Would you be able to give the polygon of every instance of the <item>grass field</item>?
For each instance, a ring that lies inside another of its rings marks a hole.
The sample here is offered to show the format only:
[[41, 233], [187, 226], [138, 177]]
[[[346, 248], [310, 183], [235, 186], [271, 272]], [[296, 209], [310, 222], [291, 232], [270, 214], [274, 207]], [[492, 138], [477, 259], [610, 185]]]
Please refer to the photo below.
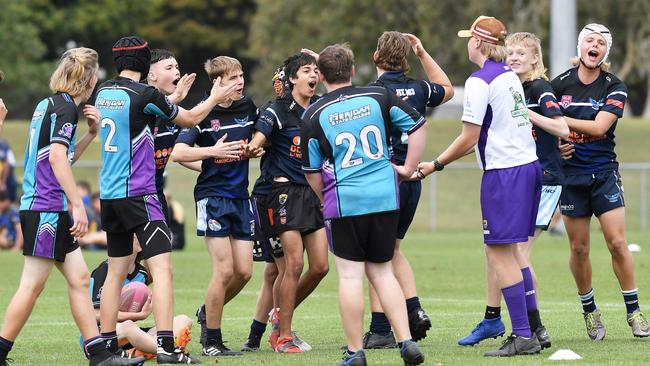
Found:
[[[498, 346], [501, 339], [486, 341], [475, 347], [463, 348], [455, 344], [456, 340], [470, 330], [481, 317], [485, 306], [484, 265], [480, 231], [471, 234], [459, 233], [416, 234], [408, 236], [403, 246], [415, 269], [421, 301], [433, 320], [433, 328], [428, 338], [420, 343], [426, 355], [426, 365], [510, 364], [530, 364], [557, 363], [546, 359], [557, 349], [571, 349], [585, 358], [577, 363], [588, 365], [648, 364], [650, 355], [647, 351], [650, 340], [634, 339], [625, 321], [625, 309], [609, 261], [609, 256], [601, 236], [595, 231], [592, 255], [597, 303], [602, 310], [608, 336], [604, 342], [594, 343], [587, 338], [573, 281], [567, 266], [568, 256], [566, 238], [544, 236], [536, 246], [534, 261], [540, 280], [541, 317], [553, 338], [553, 347], [540, 355], [503, 360], [485, 359], [482, 353]], [[55, 270], [29, 321], [17, 341], [11, 356], [18, 365], [84, 365], [84, 359], [78, 344], [78, 333], [69, 313], [63, 278]], [[304, 355], [283, 355], [273, 353], [265, 342], [260, 352], [239, 358], [218, 358], [220, 365], [332, 365], [341, 355], [340, 346], [345, 343], [337, 306], [337, 276], [332, 264], [332, 270], [313, 295], [297, 310], [294, 323], [302, 338], [312, 344], [314, 350]], [[206, 251], [200, 241], [193, 237], [186, 251], [174, 253], [176, 312], [192, 315], [202, 300], [210, 269]], [[253, 278], [241, 295], [225, 307], [224, 336], [230, 347], [237, 348], [246, 340], [262, 271], [262, 264], [256, 264]], [[5, 284], [0, 287], [0, 310], [5, 308], [18, 283], [23, 257], [3, 251], [0, 255], [1, 271]], [[648, 306], [650, 248], [646, 250], [647, 235], [631, 232], [629, 240], [639, 242], [643, 248], [635, 257], [642, 306]], [[401, 361], [396, 350], [368, 351], [369, 365], [399, 365]], [[89, 266], [95, 266], [104, 258], [97, 252], [85, 255]], [[195, 340], [190, 345], [190, 352], [198, 355], [198, 328], [195, 328]], [[214, 358], [202, 358], [205, 364], [214, 364]], [[366, 311], [366, 327], [369, 317]]]

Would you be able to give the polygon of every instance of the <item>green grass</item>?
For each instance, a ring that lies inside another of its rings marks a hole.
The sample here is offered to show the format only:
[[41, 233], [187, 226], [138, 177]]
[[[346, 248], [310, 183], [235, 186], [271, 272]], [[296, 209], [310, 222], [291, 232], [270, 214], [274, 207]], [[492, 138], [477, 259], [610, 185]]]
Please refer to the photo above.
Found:
[[[553, 338], [553, 347], [540, 355], [503, 360], [486, 359], [481, 354], [500, 345], [500, 340], [488, 340], [475, 347], [465, 348], [456, 345], [456, 340], [467, 333], [481, 317], [485, 306], [484, 261], [481, 235], [479, 230], [471, 233], [414, 234], [407, 237], [403, 247], [415, 270], [420, 298], [433, 321], [433, 328], [428, 337], [420, 343], [427, 357], [425, 365], [512, 364], [558, 364], [547, 359], [556, 349], [571, 349], [581, 355], [585, 360], [566, 363], [583, 365], [642, 364], [650, 363], [650, 355], [647, 351], [650, 340], [634, 339], [625, 321], [625, 310], [616, 280], [612, 272], [608, 253], [600, 233], [593, 231], [592, 258], [597, 302], [603, 313], [603, 319], [608, 331], [606, 341], [596, 343], [587, 339], [573, 280], [568, 269], [568, 250], [566, 238], [543, 236], [537, 244], [533, 258], [540, 281], [540, 307], [543, 320]], [[69, 313], [63, 278], [55, 270], [29, 321], [18, 338], [11, 356], [18, 365], [84, 365], [84, 360], [78, 345], [78, 333]], [[264, 341], [262, 351], [239, 358], [218, 358], [219, 365], [332, 365], [341, 355], [340, 347], [345, 341], [338, 313], [336, 273], [332, 264], [332, 270], [312, 296], [297, 310], [294, 323], [302, 338], [311, 343], [315, 350], [304, 355], [282, 355], [273, 353]], [[193, 237], [186, 251], [173, 253], [174, 263], [176, 312], [192, 316], [197, 306], [201, 304], [210, 273], [209, 259], [201, 241]], [[263, 267], [256, 263], [253, 279], [238, 297], [226, 306], [223, 325], [225, 338], [231, 348], [238, 348], [247, 337]], [[1, 252], [0, 259], [5, 285], [0, 288], [0, 309], [4, 309], [17, 286], [22, 266], [22, 257], [13, 253]], [[642, 233], [629, 233], [628, 238], [641, 243], [643, 250], [635, 256], [642, 306], [648, 307], [650, 249], [646, 249]], [[396, 350], [368, 351], [369, 365], [399, 365], [401, 361]], [[89, 266], [94, 266], [103, 259], [100, 253], [87, 253], [86, 258]], [[195, 328], [195, 340], [190, 345], [190, 352], [198, 354], [198, 328]], [[203, 357], [204, 364], [214, 364], [214, 358]], [[366, 310], [366, 328], [369, 316]]]

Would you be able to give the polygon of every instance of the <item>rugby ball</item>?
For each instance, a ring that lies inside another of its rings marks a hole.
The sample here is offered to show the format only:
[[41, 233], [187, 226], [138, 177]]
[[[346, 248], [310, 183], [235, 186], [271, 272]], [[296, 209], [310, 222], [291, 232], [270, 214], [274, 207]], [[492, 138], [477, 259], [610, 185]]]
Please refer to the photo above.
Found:
[[141, 282], [131, 282], [123, 287], [121, 293], [120, 304], [119, 311], [124, 312], [140, 312], [151, 294], [151, 292], [147, 285]]

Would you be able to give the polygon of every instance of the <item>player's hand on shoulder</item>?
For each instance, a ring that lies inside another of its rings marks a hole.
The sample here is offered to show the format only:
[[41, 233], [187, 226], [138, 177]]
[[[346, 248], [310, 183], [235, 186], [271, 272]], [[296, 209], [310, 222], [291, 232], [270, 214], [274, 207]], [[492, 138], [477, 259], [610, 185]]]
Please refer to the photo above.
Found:
[[305, 53], [310, 55], [316, 59], [317, 61], [319, 57], [319, 54], [312, 50], [307, 48], [302, 48], [301, 51], [301, 53]]
[[87, 104], [83, 108], [83, 112], [84, 116], [87, 120], [88, 126], [88, 131], [90, 134], [97, 135], [99, 122], [101, 118], [101, 113], [93, 105]]
[[212, 152], [211, 155], [216, 158], [229, 159], [239, 159], [242, 155], [242, 141], [237, 141], [225, 142], [226, 137], [227, 139], [228, 134], [226, 133], [218, 140], [212, 148]]
[[561, 155], [563, 160], [567, 160], [572, 158], [575, 151], [575, 146], [571, 143], [564, 143], [560, 140], [558, 148], [559, 148]]
[[424, 48], [419, 38], [416, 36], [412, 34], [408, 33], [402, 33], [407, 39], [411, 45], [413, 51], [416, 56], [419, 56], [424, 52]]

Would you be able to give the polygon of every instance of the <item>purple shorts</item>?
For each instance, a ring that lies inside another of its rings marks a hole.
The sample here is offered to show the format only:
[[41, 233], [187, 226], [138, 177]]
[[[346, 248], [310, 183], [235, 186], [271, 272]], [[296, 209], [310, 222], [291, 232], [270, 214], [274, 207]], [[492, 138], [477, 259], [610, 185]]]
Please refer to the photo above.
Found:
[[529, 236], [533, 236], [535, 231], [536, 219], [541, 193], [541, 170], [538, 160], [525, 165], [510, 168], [489, 170], [484, 172], [482, 180], [480, 201], [483, 219], [484, 240], [485, 244], [508, 244], [526, 242]]

